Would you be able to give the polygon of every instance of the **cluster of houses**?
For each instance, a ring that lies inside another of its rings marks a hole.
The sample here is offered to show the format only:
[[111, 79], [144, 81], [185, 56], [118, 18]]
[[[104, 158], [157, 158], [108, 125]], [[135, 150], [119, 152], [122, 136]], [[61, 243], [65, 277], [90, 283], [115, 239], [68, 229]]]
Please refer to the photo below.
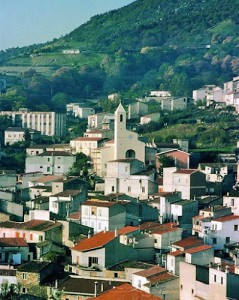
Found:
[[[0, 283], [19, 284], [21, 293], [48, 299], [58, 298], [66, 300], [93, 299], [164, 299], [168, 300], [187, 299], [239, 299], [239, 192], [238, 183], [239, 179], [237, 162], [207, 163], [200, 163], [197, 168], [191, 168], [191, 155], [188, 151], [188, 141], [174, 140], [174, 144], [157, 144], [147, 141], [135, 132], [128, 129], [126, 111], [120, 103], [114, 114], [102, 113], [97, 115], [93, 110], [83, 111], [76, 105], [69, 105], [68, 111], [77, 116], [88, 116], [88, 128], [83, 137], [74, 138], [67, 144], [40, 145], [34, 144], [26, 149], [25, 173], [18, 174], [13, 170], [0, 170]], [[38, 113], [22, 111], [18, 113], [3, 112], [11, 116], [14, 122], [22, 122], [22, 128], [28, 127], [46, 134], [65, 132], [64, 117], [53, 113]], [[88, 183], [76, 176], [67, 176], [69, 170], [75, 162], [77, 153], [83, 153], [88, 156], [91, 162], [90, 171], [102, 179], [93, 190], [89, 190]], [[175, 164], [171, 167], [164, 167], [160, 175], [164, 157], [170, 157]], [[147, 106], [136, 104], [130, 107], [131, 116], [138, 112]]]
[[209, 105], [213, 102], [216, 106], [216, 108], [221, 108], [225, 106], [229, 106], [234, 107], [236, 112], [238, 113], [239, 109], [239, 76], [235, 77], [230, 81], [224, 83], [222, 88], [214, 85], [207, 85], [197, 90], [193, 90], [193, 98], [196, 103], [200, 100], [205, 100], [208, 106]]

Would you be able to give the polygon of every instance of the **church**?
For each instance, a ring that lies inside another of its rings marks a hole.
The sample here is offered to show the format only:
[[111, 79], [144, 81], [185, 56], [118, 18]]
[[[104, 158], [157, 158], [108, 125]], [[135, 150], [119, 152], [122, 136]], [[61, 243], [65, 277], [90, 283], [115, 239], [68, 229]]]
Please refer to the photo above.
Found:
[[103, 147], [95, 148], [97, 149], [92, 150], [91, 156], [95, 173], [103, 178], [106, 174], [107, 164], [109, 161], [122, 159], [133, 158], [145, 163], [145, 143], [139, 140], [137, 132], [133, 132], [126, 129], [126, 112], [122, 104], [120, 103], [114, 114], [114, 140], [111, 140], [105, 143]]

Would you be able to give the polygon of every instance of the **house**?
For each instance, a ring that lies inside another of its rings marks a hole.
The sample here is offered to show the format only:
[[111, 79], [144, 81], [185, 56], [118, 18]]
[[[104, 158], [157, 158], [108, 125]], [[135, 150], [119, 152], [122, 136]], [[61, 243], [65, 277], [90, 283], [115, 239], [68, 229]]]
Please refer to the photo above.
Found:
[[208, 164], [204, 163], [206, 164], [199, 164], [199, 170], [206, 174], [207, 188], [207, 190], [208, 194], [217, 195], [224, 195], [225, 193], [230, 191], [235, 183], [235, 179], [233, 171], [233, 167], [223, 163], [212, 163]]
[[107, 139], [99, 137], [79, 137], [70, 141], [70, 145], [72, 150], [73, 155], [74, 154], [83, 152], [86, 156], [91, 156], [91, 150], [94, 149], [98, 148], [104, 145], [104, 143]]
[[49, 210], [54, 216], [54, 218], [64, 220], [71, 214], [80, 211], [80, 206], [82, 202], [86, 201], [86, 194], [81, 191], [82, 190], [78, 190], [68, 189], [70, 190], [65, 190], [59, 193], [53, 195], [49, 197]]
[[199, 211], [199, 215], [192, 217], [192, 222], [193, 226], [192, 230], [192, 234], [199, 237], [204, 239], [206, 243], [207, 241], [207, 234], [211, 227], [211, 220], [221, 217], [231, 215], [231, 211], [230, 207], [223, 206], [219, 205], [216, 205], [211, 207], [202, 209]]
[[76, 300], [83, 299], [89, 299], [89, 297], [93, 297], [97, 295], [101, 294], [116, 288], [121, 285], [125, 284], [125, 280], [121, 280], [113, 279], [115, 280], [100, 277], [98, 278], [82, 277], [74, 275], [70, 275], [70, 276], [63, 280], [58, 283], [55, 287], [51, 288], [51, 295], [61, 294], [64, 299]]
[[92, 108], [88, 107], [84, 107], [79, 104], [81, 103], [70, 103], [66, 105], [67, 115], [72, 115], [79, 118], [84, 119], [88, 118], [89, 115], [95, 114], [95, 110]]
[[94, 228], [94, 232], [99, 232], [103, 230], [113, 230], [116, 228], [120, 228], [126, 226], [126, 212], [125, 207], [118, 202], [114, 201], [110, 202], [106, 201], [89, 200], [81, 204], [81, 224], [87, 226]]
[[211, 267], [192, 264], [185, 262], [180, 262], [180, 299], [185, 299], [189, 300], [198, 299], [219, 299], [221, 300], [234, 299], [238, 300], [239, 298], [237, 287], [239, 283], [239, 275], [235, 273], [235, 268], [231, 266], [226, 263], [219, 264], [215, 264]]
[[181, 200], [181, 201], [174, 203], [171, 204], [171, 215], [172, 221], [176, 222], [178, 223], [180, 227], [184, 229], [184, 235], [189, 234], [190, 236], [192, 229], [192, 217], [196, 216], [198, 213], [198, 201], [194, 200]]
[[156, 251], [155, 258], [155, 262], [158, 264], [163, 265], [165, 264], [165, 260], [166, 254], [170, 251], [169, 247], [172, 243], [177, 241], [181, 239], [182, 237], [183, 229], [179, 228], [177, 224], [172, 222], [162, 224], [156, 223], [152, 223], [148, 222], [141, 225], [140, 224], [140, 229], [145, 231], [149, 233], [153, 238], [154, 240], [154, 247]]
[[125, 299], [130, 300], [134, 300], [138, 299], [145, 300], [162, 300], [163, 298], [152, 295], [149, 294], [134, 287], [127, 283], [120, 285], [120, 286], [103, 293], [98, 296], [92, 297], [94, 298], [89, 298], [89, 300], [107, 300], [112, 299], [117, 300], [121, 300]]
[[8, 116], [11, 119], [13, 127], [14, 126], [31, 129], [39, 131], [42, 135], [53, 136], [64, 136], [66, 133], [66, 114], [62, 114], [54, 112], [29, 112], [26, 110], [22, 110], [20, 111], [1, 111], [0, 114], [4, 116]]
[[144, 115], [148, 113], [148, 105], [145, 103], [141, 102], [137, 101], [139, 102], [132, 103], [128, 105], [128, 119], [138, 118], [139, 117]]
[[160, 113], [151, 113], [153, 114], [142, 115], [144, 116], [140, 117], [140, 125], [150, 124], [148, 123], [152, 122], [158, 122], [160, 118]]
[[173, 97], [164, 97], [166, 98], [162, 98], [160, 102], [161, 102], [161, 108], [163, 111], [166, 110], [173, 111], [178, 110], [182, 110], [186, 109], [189, 105], [192, 105], [192, 101], [190, 98], [186, 97], [179, 97], [181, 98]]
[[145, 171], [143, 162], [136, 159], [127, 158], [125, 159], [120, 159], [108, 162], [107, 167], [107, 173], [105, 179], [105, 195], [112, 193], [122, 193], [135, 198], [147, 199], [149, 194], [154, 194], [157, 190], [157, 185], [155, 181], [155, 175], [154, 170]]
[[26, 155], [29, 156], [34, 156], [44, 153], [42, 152], [51, 151], [61, 151], [70, 153], [71, 151], [70, 144], [52, 144], [46, 145], [40, 144], [42, 145], [33, 144], [35, 145], [32, 145], [27, 148], [26, 149]]
[[160, 296], [164, 299], [170, 299], [175, 300], [179, 299], [179, 278], [176, 276], [167, 272], [165, 268], [157, 265], [142, 271], [132, 274], [132, 286], [141, 290], [149, 294], [153, 294], [156, 296]]
[[26, 157], [25, 164], [25, 171], [26, 173], [35, 172], [40, 171], [38, 172], [43, 172], [44, 175], [62, 175], [67, 173], [72, 165], [76, 162], [76, 157], [71, 154], [67, 152], [59, 151], [47, 151], [40, 154], [39, 155]]
[[173, 167], [171, 168], [164, 168], [163, 173], [163, 188], [165, 192], [170, 192], [177, 191], [181, 192], [181, 198], [187, 200], [194, 199], [194, 197], [207, 194], [206, 193], [206, 175], [202, 172], [198, 170], [194, 169], [185, 169], [177, 170], [177, 168]]
[[17, 183], [17, 178], [16, 171], [10, 170], [0, 170], [0, 188], [1, 190], [5, 190], [16, 191]]
[[14, 238], [0, 238], [0, 253], [1, 251], [0, 259], [0, 264], [19, 265], [25, 262], [29, 261], [33, 259], [33, 255], [34, 254], [29, 251], [29, 246], [25, 240], [24, 238], [18, 238], [12, 237]]
[[161, 152], [156, 154], [156, 170], [159, 170], [161, 166], [161, 162], [160, 161], [161, 157], [169, 157], [173, 159], [174, 163], [174, 167], [176, 167], [180, 169], [188, 169], [190, 165], [190, 154], [184, 151], [182, 151], [178, 149], [171, 149], [173, 150], [169, 150]]
[[53, 274], [56, 273], [59, 268], [57, 264], [44, 261], [32, 261], [21, 265], [17, 270], [16, 275], [18, 284], [20, 284], [21, 288], [21, 294], [26, 294], [26, 293], [44, 297], [47, 299], [47, 287], [42, 285], [48, 277]]
[[137, 251], [133, 247], [122, 244], [119, 240], [121, 234], [127, 235], [132, 232], [137, 230], [137, 228], [128, 226], [128, 227], [121, 228], [115, 231], [102, 231], [91, 237], [90, 236], [84, 240], [75, 245], [71, 250], [72, 262], [72, 272], [77, 274], [79, 268], [82, 267], [86, 269], [89, 268], [92, 270], [96, 269], [101, 271], [106, 268], [114, 265], [126, 260], [135, 260], [137, 257]]
[[223, 205], [231, 208], [231, 212], [235, 215], [239, 215], [239, 189], [235, 187], [235, 188], [232, 189], [223, 196]]
[[40, 220], [32, 220], [27, 222], [18, 222], [8, 221], [0, 223], [0, 238], [21, 238], [25, 239], [27, 243], [36, 243], [48, 240], [58, 243], [62, 243], [62, 224], [57, 222]]
[[31, 141], [35, 141], [40, 139], [41, 135], [39, 131], [31, 129], [16, 127], [8, 127], [4, 132], [4, 144], [7, 145], [11, 145], [17, 142], [21, 142], [25, 141], [25, 138], [26, 134], [29, 134], [29, 137]]
[[181, 201], [181, 193], [179, 192], [159, 192], [161, 193], [152, 194], [150, 195], [148, 203], [151, 206], [157, 208], [159, 215], [159, 222], [162, 223], [168, 222], [172, 220], [172, 216], [171, 207], [172, 204]]
[[87, 129], [85, 133], [84, 132], [84, 137], [93, 138], [111, 139], [113, 138], [113, 130], [111, 129], [91, 129], [93, 130]]
[[100, 113], [91, 115], [88, 116], [88, 128], [91, 129], [98, 129], [102, 128], [103, 119], [105, 121], [107, 120], [105, 119], [106, 117], [108, 121], [114, 118], [114, 115], [109, 113], [103, 112], [104, 113]]

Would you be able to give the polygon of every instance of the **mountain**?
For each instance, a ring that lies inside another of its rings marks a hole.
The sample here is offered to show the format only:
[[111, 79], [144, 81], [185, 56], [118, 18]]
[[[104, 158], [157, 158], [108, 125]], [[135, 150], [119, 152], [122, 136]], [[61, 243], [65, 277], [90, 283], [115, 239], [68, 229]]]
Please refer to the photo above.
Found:
[[[227, 1], [217, 0], [138, 0], [120, 9], [96, 16], [70, 33], [65, 36], [43, 44], [20, 48], [15, 48], [0, 52], [0, 71], [10, 74], [18, 74], [31, 67], [51, 79], [59, 69], [63, 67], [72, 68], [80, 74], [85, 94], [90, 97], [104, 95], [111, 92], [124, 92], [129, 90], [133, 94], [142, 94], [151, 89], [167, 89], [177, 96], [191, 95], [192, 90], [206, 84], [215, 84], [219, 85], [235, 76], [239, 75], [239, 1], [231, 0]], [[63, 49], [80, 49], [80, 54], [62, 54]]]

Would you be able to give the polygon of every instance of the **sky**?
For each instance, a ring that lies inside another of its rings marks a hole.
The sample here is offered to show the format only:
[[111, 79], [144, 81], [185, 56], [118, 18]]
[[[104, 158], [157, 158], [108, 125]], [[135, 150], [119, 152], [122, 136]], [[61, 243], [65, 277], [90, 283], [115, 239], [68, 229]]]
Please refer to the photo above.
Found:
[[63, 36], [89, 20], [92, 16], [125, 6], [135, 1], [136, 0], [0, 0], [0, 50], [3, 50], [14, 47], [21, 47], [39, 43], [44, 43], [58, 37]]

